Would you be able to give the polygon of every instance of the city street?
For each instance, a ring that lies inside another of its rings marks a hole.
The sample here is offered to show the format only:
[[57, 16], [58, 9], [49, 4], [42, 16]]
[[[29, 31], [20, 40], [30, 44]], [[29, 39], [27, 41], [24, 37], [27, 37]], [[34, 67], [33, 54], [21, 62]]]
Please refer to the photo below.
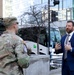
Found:
[[61, 68], [58, 69], [50, 71], [50, 74], [48, 75], [61, 75]]
[[[74, 0], [0, 0], [0, 62], [0, 75], [17, 75], [17, 73], [21, 74], [23, 71], [23, 75], [62, 75], [63, 71], [65, 75], [65, 73], [63, 68], [67, 69], [69, 72], [69, 68], [68, 70], [69, 66], [73, 72], [74, 68], [74, 58], [74, 54], [73, 50], [74, 46], [74, 9]], [[71, 73], [74, 75], [72, 71]], [[10, 66], [11, 68], [11, 69], [9, 68]], [[61, 66], [62, 68], [61, 70]], [[69, 64], [66, 64], [67, 63]]]

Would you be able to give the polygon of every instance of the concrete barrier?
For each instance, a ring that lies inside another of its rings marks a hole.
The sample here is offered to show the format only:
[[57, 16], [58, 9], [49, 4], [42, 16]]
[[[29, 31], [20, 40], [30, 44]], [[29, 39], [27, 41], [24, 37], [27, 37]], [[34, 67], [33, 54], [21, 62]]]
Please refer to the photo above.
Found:
[[50, 68], [49, 63], [49, 55], [31, 55], [30, 59], [31, 57], [31, 59], [29, 67], [27, 69], [23, 69], [24, 73], [24, 75], [49, 75]]

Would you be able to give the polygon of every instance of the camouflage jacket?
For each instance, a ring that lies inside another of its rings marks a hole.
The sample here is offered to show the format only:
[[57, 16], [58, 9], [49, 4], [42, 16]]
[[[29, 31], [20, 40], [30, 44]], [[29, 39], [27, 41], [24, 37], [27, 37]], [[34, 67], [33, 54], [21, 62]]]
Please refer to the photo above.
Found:
[[[24, 47], [23, 40], [18, 36], [13, 33], [7, 32], [5, 31], [0, 37], [0, 75], [22, 75], [22, 73], [19, 67], [18, 68], [17, 59], [18, 58], [19, 59], [24, 53]], [[16, 59], [16, 55], [17, 57]]]

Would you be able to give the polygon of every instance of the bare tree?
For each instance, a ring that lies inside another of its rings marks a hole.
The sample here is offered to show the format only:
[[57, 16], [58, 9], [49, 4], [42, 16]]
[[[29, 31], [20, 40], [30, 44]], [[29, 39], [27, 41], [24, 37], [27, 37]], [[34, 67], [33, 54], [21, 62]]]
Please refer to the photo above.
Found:
[[[42, 17], [46, 15], [43, 13], [41, 12], [43, 12], [42, 9], [37, 8], [36, 6], [32, 6], [31, 8], [30, 6], [30, 11], [29, 12], [25, 12], [20, 16], [22, 16], [22, 20], [24, 17], [24, 16], [28, 15], [29, 18], [27, 22], [31, 24], [36, 24], [39, 28], [37, 36], [37, 52], [39, 55], [39, 41], [40, 33], [41, 29], [40, 31], [40, 26], [44, 26], [44, 23], [48, 20], [46, 19], [43, 20]], [[23, 20], [21, 21], [25, 21], [25, 19]]]

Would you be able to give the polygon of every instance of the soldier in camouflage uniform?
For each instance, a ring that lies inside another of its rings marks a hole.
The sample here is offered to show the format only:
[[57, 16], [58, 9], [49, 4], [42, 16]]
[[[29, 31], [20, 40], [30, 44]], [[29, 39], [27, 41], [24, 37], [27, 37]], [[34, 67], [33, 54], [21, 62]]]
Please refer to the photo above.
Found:
[[21, 56], [24, 57], [24, 49], [23, 51], [24, 48], [23, 41], [20, 37], [16, 35], [16, 33], [18, 29], [18, 23], [16, 18], [5, 18], [4, 21], [4, 23], [6, 30], [1, 36], [0, 39], [0, 75], [23, 75], [22, 70], [21, 72], [20, 66], [17, 62], [17, 59], [21, 58]]

